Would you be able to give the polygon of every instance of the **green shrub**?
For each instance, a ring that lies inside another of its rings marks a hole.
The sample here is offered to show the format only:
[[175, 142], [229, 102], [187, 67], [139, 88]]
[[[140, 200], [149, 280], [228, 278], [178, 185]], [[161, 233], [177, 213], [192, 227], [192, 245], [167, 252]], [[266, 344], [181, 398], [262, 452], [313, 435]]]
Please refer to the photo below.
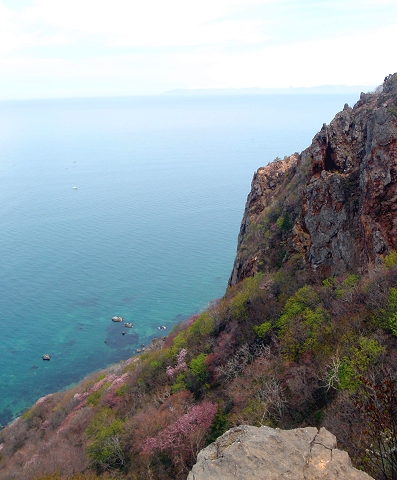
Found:
[[332, 348], [331, 341], [335, 326], [328, 311], [323, 308], [320, 304], [320, 298], [313, 287], [306, 285], [300, 289], [286, 301], [282, 314], [276, 323], [279, 330], [279, 334], [284, 355], [290, 360], [296, 361], [305, 351], [311, 351], [316, 355], [323, 357], [329, 353]]
[[253, 329], [258, 337], [262, 339], [268, 334], [272, 327], [272, 325], [270, 321], [267, 321], [258, 326], [253, 326]]
[[277, 324], [282, 330], [285, 325], [287, 320], [291, 319], [297, 315], [301, 315], [305, 316], [309, 313], [311, 309], [315, 308], [320, 302], [319, 296], [312, 287], [306, 285], [301, 288], [292, 296], [287, 300], [283, 310], [283, 312], [278, 321]]
[[187, 389], [186, 380], [186, 373], [184, 372], [182, 373], [180, 373], [176, 378], [174, 383], [171, 388], [171, 393], [174, 394], [180, 391], [186, 390]]
[[33, 411], [33, 409], [31, 408], [25, 411], [21, 414], [21, 418], [24, 420], [28, 420], [32, 415]]
[[389, 269], [393, 268], [397, 266], [397, 251], [392, 251], [391, 253], [385, 256], [384, 261], [384, 265]]
[[84, 432], [86, 437], [89, 438], [96, 435], [96, 434], [104, 424], [110, 424], [114, 416], [112, 410], [109, 408], [99, 408], [96, 412], [90, 421], [87, 427]]
[[381, 324], [383, 328], [391, 332], [395, 336], [397, 336], [397, 288], [392, 286], [389, 290], [389, 294], [388, 303], [386, 309], [382, 309], [379, 316], [381, 320]]
[[349, 292], [356, 286], [359, 281], [359, 276], [354, 274], [350, 274], [343, 280], [341, 284], [337, 286], [335, 290], [335, 294], [337, 298], [341, 298]]
[[87, 448], [87, 454], [93, 466], [100, 471], [121, 468], [124, 466], [124, 454], [121, 443], [121, 435], [123, 432], [123, 425], [121, 421], [114, 419], [111, 424], [107, 426], [103, 425], [96, 433], [94, 441]]
[[244, 291], [239, 291], [233, 298], [230, 304], [230, 308], [231, 314], [236, 320], [241, 321], [247, 319], [248, 315], [247, 300], [247, 293]]
[[351, 391], [355, 391], [359, 383], [357, 371], [355, 369], [349, 361], [348, 357], [344, 357], [338, 372], [339, 377], [340, 387], [344, 390]]
[[206, 363], [206, 355], [202, 353], [195, 357], [197, 358], [192, 359], [189, 365], [189, 369], [194, 376], [201, 382], [204, 383], [207, 381], [208, 377], [208, 371]]
[[254, 277], [250, 277], [246, 278], [238, 285], [238, 289], [231, 299], [230, 304], [230, 313], [232, 317], [238, 321], [242, 321], [248, 319], [248, 308], [249, 304], [253, 302], [257, 298], [261, 296], [261, 291], [260, 289], [261, 281], [263, 277], [262, 273], [257, 273]]
[[187, 346], [187, 342], [185, 336], [185, 331], [182, 331], [177, 334], [173, 340], [172, 345], [171, 347], [166, 349], [164, 352], [164, 357], [166, 361], [171, 362], [169, 361], [174, 361], [176, 356], [182, 348], [186, 348]]
[[186, 348], [187, 344], [185, 337], [185, 332], [181, 332], [177, 334], [173, 341], [173, 344], [172, 349], [178, 351], [183, 348]]
[[88, 396], [86, 400], [86, 404], [90, 406], [96, 406], [98, 403], [101, 397], [101, 390], [96, 390], [98, 391], [93, 392]]
[[222, 413], [218, 411], [215, 416], [212, 424], [210, 430], [208, 440], [207, 438], [208, 443], [212, 443], [213, 442], [220, 436], [227, 431], [227, 427], [228, 423], [227, 418], [227, 414], [222, 414]]
[[102, 408], [96, 412], [90, 421], [85, 431], [85, 436], [91, 441], [86, 450], [88, 456], [93, 466], [99, 471], [121, 468], [124, 466], [124, 455], [121, 443], [121, 436], [123, 432], [123, 421], [114, 418], [111, 408]]
[[128, 391], [128, 386], [125, 384], [123, 384], [115, 390], [115, 395], [119, 397], [124, 396]]
[[167, 361], [173, 361], [182, 348], [191, 349], [195, 349], [200, 348], [201, 342], [202, 340], [207, 338], [215, 330], [215, 322], [212, 316], [206, 311], [197, 316], [198, 317], [189, 327], [177, 334], [173, 341], [172, 347], [168, 349], [164, 352], [164, 356]]
[[292, 224], [293, 225], [287, 213], [285, 216], [281, 216], [276, 220], [276, 224], [279, 229], [283, 232], [285, 232], [292, 228]]
[[335, 282], [333, 277], [329, 277], [324, 280], [323, 280], [322, 284], [324, 288], [332, 288], [334, 286], [334, 282]]
[[395, 313], [389, 317], [388, 322], [388, 327], [391, 331], [394, 336], [397, 336], [397, 312]]
[[358, 344], [350, 349], [349, 355], [344, 356], [338, 374], [339, 372], [340, 385], [342, 389], [350, 391], [355, 391], [360, 383], [360, 377], [367, 372], [368, 368], [375, 365], [376, 361], [384, 350], [384, 347], [376, 340], [361, 336], [358, 340]]
[[215, 326], [215, 322], [212, 316], [206, 311], [199, 315], [197, 319], [185, 330], [184, 335], [188, 347], [191, 348], [196, 346], [201, 343], [199, 342], [213, 333]]
[[162, 369], [163, 368], [163, 364], [162, 362], [157, 360], [154, 360], [149, 363], [150, 367], [153, 371], [158, 371]]
[[330, 336], [332, 335], [333, 329], [328, 312], [318, 306], [315, 310], [306, 309], [300, 314], [286, 320], [281, 334], [282, 346], [283, 351], [287, 358], [294, 361], [298, 360], [301, 355], [307, 351], [312, 351], [314, 354], [324, 356], [331, 352], [332, 348], [329, 341]]

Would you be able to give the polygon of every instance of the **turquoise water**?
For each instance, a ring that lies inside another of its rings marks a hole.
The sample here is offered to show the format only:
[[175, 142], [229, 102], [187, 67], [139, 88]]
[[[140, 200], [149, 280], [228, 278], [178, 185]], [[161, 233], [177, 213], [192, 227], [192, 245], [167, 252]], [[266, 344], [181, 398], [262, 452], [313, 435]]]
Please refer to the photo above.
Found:
[[[358, 97], [350, 95], [309, 96], [138, 97], [132, 98], [0, 102], [0, 215], [1, 227], [0, 254], [0, 424], [5, 424], [45, 394], [67, 387], [93, 371], [133, 355], [136, 349], [159, 334], [158, 326], [165, 325], [168, 331], [175, 323], [205, 308], [209, 301], [223, 295], [233, 263], [240, 223], [253, 172], [273, 159], [304, 149], [324, 122], [329, 122], [345, 102], [354, 103]], [[131, 330], [111, 322], [112, 315], [120, 315], [135, 325]], [[51, 362], [42, 362], [43, 353], [51, 354]]]

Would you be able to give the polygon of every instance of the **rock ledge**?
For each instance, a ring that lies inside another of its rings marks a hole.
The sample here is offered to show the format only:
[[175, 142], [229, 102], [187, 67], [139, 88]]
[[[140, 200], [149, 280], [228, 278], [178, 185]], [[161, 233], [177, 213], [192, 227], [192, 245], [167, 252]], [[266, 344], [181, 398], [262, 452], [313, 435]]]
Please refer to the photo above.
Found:
[[228, 431], [199, 453], [197, 462], [189, 474], [188, 480], [252, 480], [256, 479], [261, 480], [318, 480], [322, 479], [333, 480], [372, 480], [370, 476], [363, 472], [354, 468], [347, 453], [336, 448], [336, 437], [323, 428], [319, 429], [312, 427], [300, 428], [292, 430], [273, 429], [265, 426], [259, 428], [251, 426], [243, 425]]

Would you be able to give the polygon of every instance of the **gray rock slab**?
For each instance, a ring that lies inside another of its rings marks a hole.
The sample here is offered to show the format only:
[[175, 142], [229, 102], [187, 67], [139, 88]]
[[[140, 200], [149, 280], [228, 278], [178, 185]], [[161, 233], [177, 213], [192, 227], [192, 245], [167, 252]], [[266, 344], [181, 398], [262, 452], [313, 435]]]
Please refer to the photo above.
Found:
[[313, 427], [302, 428], [291, 430], [274, 429], [264, 426], [259, 428], [251, 426], [243, 425], [230, 430], [200, 452], [196, 463], [189, 474], [188, 480], [318, 480], [322, 479], [333, 480], [370, 480], [372, 477], [354, 468], [347, 453], [336, 449], [336, 437], [323, 428], [319, 430]]

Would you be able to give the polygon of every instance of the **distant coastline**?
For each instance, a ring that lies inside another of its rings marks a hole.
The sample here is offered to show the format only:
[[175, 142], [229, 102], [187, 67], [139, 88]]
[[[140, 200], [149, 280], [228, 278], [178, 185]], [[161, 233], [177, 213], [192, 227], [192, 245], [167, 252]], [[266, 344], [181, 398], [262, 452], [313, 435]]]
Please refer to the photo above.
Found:
[[18, 105], [22, 105], [27, 102], [33, 103], [64, 104], [72, 101], [77, 102], [102, 102], [106, 104], [117, 102], [124, 103], [127, 101], [136, 100], [146, 101], [152, 99], [175, 96], [182, 97], [211, 96], [225, 97], [228, 96], [249, 96], [302, 95], [355, 95], [359, 96], [361, 92], [367, 93], [375, 91], [377, 85], [357, 85], [353, 86], [341, 85], [322, 85], [324, 86], [306, 87], [266, 88], [193, 88], [168, 90], [163, 92], [144, 95], [88, 96], [53, 97], [27, 98], [0, 98], [0, 107], [4, 107]]
[[324, 86], [306, 87], [270, 88], [230, 88], [226, 89], [218, 88], [178, 89], [166, 91], [161, 95], [193, 96], [194, 95], [287, 95], [291, 95], [336, 94], [359, 94], [362, 92], [368, 92], [372, 91], [377, 87], [374, 85], [358, 85], [354, 86], [340, 85], [322, 85]]

